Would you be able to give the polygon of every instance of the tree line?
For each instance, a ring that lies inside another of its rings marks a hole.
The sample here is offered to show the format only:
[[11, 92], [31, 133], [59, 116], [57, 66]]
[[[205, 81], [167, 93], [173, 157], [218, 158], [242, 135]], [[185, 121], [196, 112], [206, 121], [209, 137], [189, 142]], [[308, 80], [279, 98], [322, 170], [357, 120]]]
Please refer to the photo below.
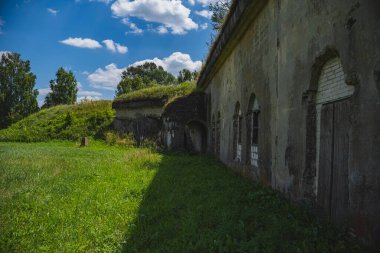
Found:
[[[37, 99], [39, 92], [35, 87], [36, 80], [36, 76], [31, 72], [30, 61], [21, 59], [20, 53], [5, 53], [1, 56], [0, 67], [0, 129], [6, 127], [39, 110]], [[117, 96], [140, 89], [156, 85], [171, 85], [189, 81], [193, 81], [198, 77], [198, 72], [185, 69], [180, 71], [178, 77], [176, 77], [151, 61], [138, 66], [131, 66], [122, 72], [121, 79], [117, 86], [115, 95]], [[61, 66], [56, 73], [55, 78], [49, 82], [50, 91], [46, 96], [41, 109], [63, 104], [73, 104], [77, 101], [78, 85], [76, 78], [72, 71], [67, 71]]]

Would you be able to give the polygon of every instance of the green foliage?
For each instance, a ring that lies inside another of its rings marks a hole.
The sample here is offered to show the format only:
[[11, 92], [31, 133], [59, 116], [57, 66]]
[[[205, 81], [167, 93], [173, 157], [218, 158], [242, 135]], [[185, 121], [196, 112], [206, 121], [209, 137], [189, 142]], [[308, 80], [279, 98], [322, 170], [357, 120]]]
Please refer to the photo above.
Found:
[[219, 1], [214, 2], [216, 3], [212, 3], [209, 5], [209, 9], [212, 13], [211, 20], [213, 24], [212, 25], [214, 30], [218, 31], [221, 30], [223, 23], [224, 25], [225, 19], [229, 11], [232, 1], [230, 0], [221, 0]]
[[239, 177], [229, 169], [209, 157], [182, 155], [158, 154], [146, 149], [121, 148], [109, 146], [91, 140], [88, 148], [79, 148], [79, 143], [62, 142], [44, 143], [0, 143], [0, 186], [0, 252], [265, 252], [303, 252], [343, 252], [368, 252], [353, 241], [348, 241], [329, 226], [319, 224], [303, 209], [293, 205], [274, 191]]
[[58, 139], [77, 140], [83, 136], [87, 136], [102, 137], [104, 132], [109, 129], [113, 121], [114, 116], [114, 112], [111, 107], [111, 101], [90, 101], [72, 105], [61, 105], [42, 110], [12, 125], [6, 129], [0, 130], [0, 141], [19, 141], [28, 142], [47, 141], [53, 139]]
[[186, 82], [178, 85], [173, 85], [161, 86], [157, 85], [147, 88], [142, 89], [118, 96], [115, 100], [120, 102], [120, 100], [129, 102], [130, 101], [136, 101], [148, 99], [158, 99], [166, 97], [170, 99], [171, 98], [188, 94], [196, 89], [195, 83]]
[[45, 108], [63, 104], [73, 104], [76, 102], [78, 89], [77, 86], [77, 82], [74, 75], [71, 71], [67, 72], [62, 67], [58, 69], [56, 75], [56, 79], [50, 81], [50, 86], [51, 92], [47, 94], [43, 108]]
[[131, 92], [139, 89], [148, 87], [152, 86], [156, 84], [163, 85], [167, 85], [176, 83], [176, 78], [171, 74], [164, 70], [161, 66], [157, 66], [154, 62], [147, 62], [143, 64], [136, 66], [131, 66], [126, 69], [128, 70], [123, 71], [121, 80], [117, 87], [116, 96]]
[[123, 133], [119, 133], [114, 131], [107, 131], [105, 134], [105, 141], [107, 145], [113, 146], [118, 145], [116, 146], [129, 147], [135, 147], [136, 145], [136, 143], [132, 134]]
[[38, 110], [37, 95], [38, 97], [38, 90], [34, 89], [36, 77], [31, 71], [30, 64], [28, 60], [25, 61], [21, 59], [20, 55], [16, 53], [6, 53], [1, 56], [0, 69], [0, 128], [5, 128], [25, 117]]
[[178, 76], [177, 79], [178, 83], [189, 82], [197, 80], [199, 73], [196, 71], [191, 72], [191, 71], [187, 69], [184, 69], [180, 71]]

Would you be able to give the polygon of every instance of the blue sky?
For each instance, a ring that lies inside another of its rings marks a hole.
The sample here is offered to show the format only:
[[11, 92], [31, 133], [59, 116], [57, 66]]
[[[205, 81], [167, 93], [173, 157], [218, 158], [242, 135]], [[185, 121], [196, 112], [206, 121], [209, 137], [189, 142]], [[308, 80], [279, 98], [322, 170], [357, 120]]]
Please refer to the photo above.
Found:
[[152, 60], [176, 76], [181, 68], [199, 69], [208, 51], [206, 43], [210, 41], [211, 28], [207, 4], [216, 0], [188, 0], [178, 1], [156, 0], [11, 0], [0, 0], [0, 52], [8, 51], [20, 53], [22, 58], [30, 60], [33, 73], [37, 75], [36, 88], [40, 90], [39, 103], [41, 104], [48, 90], [50, 80], [55, 78], [56, 71], [61, 66], [73, 72], [80, 84], [79, 98], [86, 97], [97, 99], [113, 99], [114, 91], [123, 69], [132, 64], [137, 64], [148, 60]]

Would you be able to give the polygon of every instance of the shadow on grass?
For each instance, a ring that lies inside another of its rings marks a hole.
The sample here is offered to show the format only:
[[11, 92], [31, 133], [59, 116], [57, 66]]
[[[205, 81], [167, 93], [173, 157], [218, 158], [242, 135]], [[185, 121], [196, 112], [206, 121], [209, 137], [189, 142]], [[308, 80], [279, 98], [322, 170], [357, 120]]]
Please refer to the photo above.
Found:
[[227, 168], [209, 157], [201, 156], [173, 155], [164, 155], [156, 175], [144, 195], [137, 217], [126, 234], [122, 252], [352, 252], [356, 252], [357, 248], [347, 245], [343, 239], [338, 237], [333, 229], [320, 226], [302, 209], [289, 204], [286, 200], [273, 191], [241, 178], [234, 174]]

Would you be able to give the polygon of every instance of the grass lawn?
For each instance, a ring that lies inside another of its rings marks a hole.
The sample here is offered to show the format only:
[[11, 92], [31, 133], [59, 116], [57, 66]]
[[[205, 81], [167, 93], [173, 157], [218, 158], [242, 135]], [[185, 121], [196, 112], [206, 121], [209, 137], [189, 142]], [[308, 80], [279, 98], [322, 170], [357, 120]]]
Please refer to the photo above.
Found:
[[80, 148], [74, 142], [25, 143], [0, 143], [0, 252], [360, 252], [356, 244], [348, 243], [331, 228], [320, 225], [302, 209], [294, 206], [271, 190], [240, 178], [210, 157], [200, 156], [158, 154], [145, 149], [130, 149], [106, 146], [97, 142], [92, 142], [90, 147]]

